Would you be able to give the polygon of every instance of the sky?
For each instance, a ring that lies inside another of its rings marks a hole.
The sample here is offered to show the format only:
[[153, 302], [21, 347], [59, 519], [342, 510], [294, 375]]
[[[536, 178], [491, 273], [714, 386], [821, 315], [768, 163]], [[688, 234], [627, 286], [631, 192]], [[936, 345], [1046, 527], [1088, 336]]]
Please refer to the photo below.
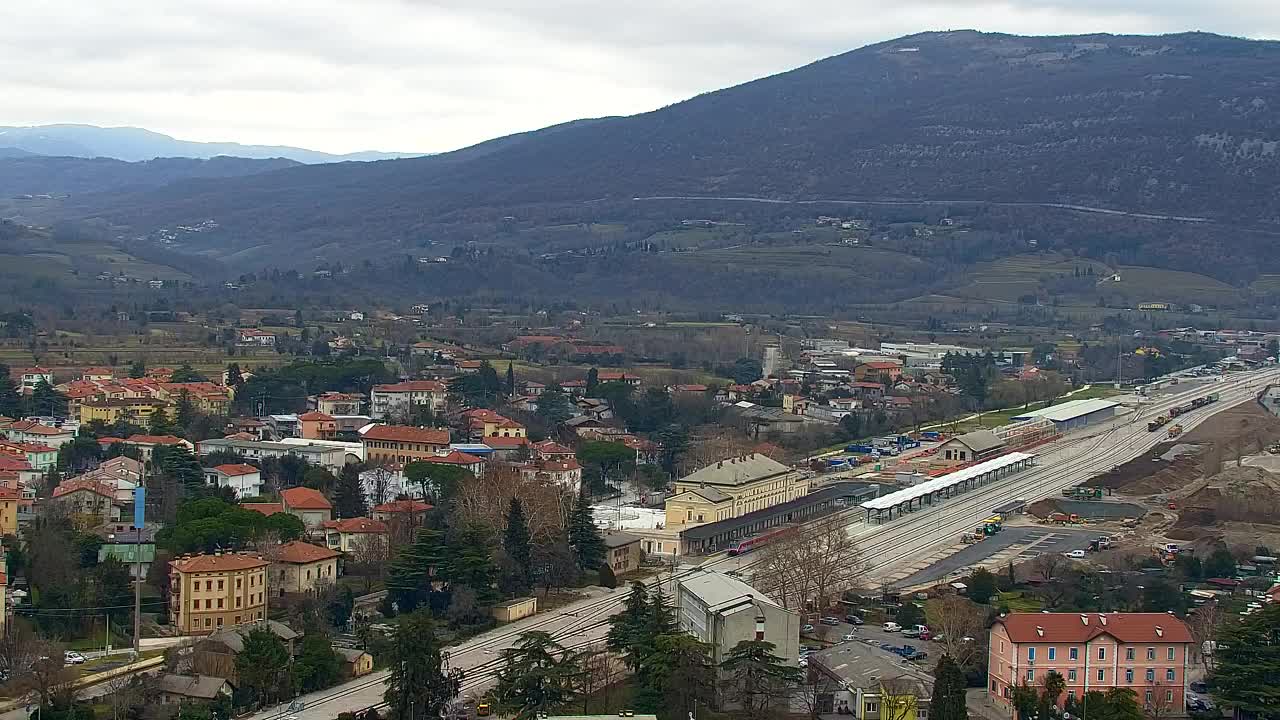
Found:
[[1275, 0], [893, 0], [647, 0], [640, 2], [581, 0], [42, 0], [0, 3], [0, 125], [32, 125], [63, 122], [142, 127], [191, 140], [291, 145], [331, 152], [370, 150], [435, 152], [578, 118], [643, 112], [869, 44], [916, 32], [965, 28], [1022, 34], [1211, 32], [1262, 39], [1280, 39], [1280, 3]]

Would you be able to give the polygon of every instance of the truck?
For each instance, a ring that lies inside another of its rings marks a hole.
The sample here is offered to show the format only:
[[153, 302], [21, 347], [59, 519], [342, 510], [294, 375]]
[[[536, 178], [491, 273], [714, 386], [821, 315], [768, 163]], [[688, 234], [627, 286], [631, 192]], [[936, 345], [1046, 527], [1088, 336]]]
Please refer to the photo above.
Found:
[[1176, 424], [1169, 428], [1167, 433], [1167, 437], [1171, 439], [1177, 437], [1181, 435], [1183, 431], [1183, 426], [1180, 424]]
[[925, 441], [935, 442], [942, 440], [942, 433], [937, 431], [922, 431], [920, 434], [920, 438]]
[[850, 453], [867, 454], [877, 450], [874, 446], [866, 444], [851, 444], [846, 446], [845, 451]]

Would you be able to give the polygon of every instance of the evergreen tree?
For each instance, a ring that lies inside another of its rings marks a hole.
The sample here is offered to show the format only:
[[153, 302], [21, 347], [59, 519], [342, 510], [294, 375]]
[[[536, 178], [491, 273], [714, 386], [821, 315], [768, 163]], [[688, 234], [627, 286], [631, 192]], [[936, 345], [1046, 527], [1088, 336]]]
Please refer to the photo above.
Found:
[[517, 592], [521, 594], [527, 593], [532, 584], [531, 573], [532, 553], [531, 536], [522, 504], [519, 498], [512, 496], [506, 520], [507, 524], [503, 543], [503, 547], [508, 556], [514, 561], [520, 570], [523, 583]]
[[686, 718], [695, 713], [698, 706], [707, 707], [715, 701], [716, 670], [712, 658], [712, 646], [681, 632], [656, 636], [652, 653], [646, 658], [642, 678], [646, 692], [640, 694], [637, 710], [656, 712], [671, 718]]
[[442, 567], [443, 577], [449, 584], [450, 591], [455, 591], [460, 584], [474, 592], [476, 604], [484, 607], [491, 606], [497, 599], [496, 583], [498, 576], [498, 568], [494, 556], [492, 539], [487, 528], [473, 526], [457, 532], [447, 539], [445, 549], [446, 557]]
[[595, 366], [589, 369], [586, 379], [586, 394], [590, 397], [594, 397], [594, 394], [599, 385], [599, 375], [598, 370]]
[[551, 425], [558, 425], [569, 419], [573, 414], [572, 407], [566, 395], [558, 385], [551, 385], [538, 397], [536, 415]]
[[388, 655], [389, 674], [384, 698], [390, 710], [389, 720], [433, 720], [440, 717], [442, 712], [461, 691], [463, 673], [461, 669], [449, 667], [449, 654], [437, 635], [434, 621], [426, 610], [420, 610], [401, 618], [395, 629]]
[[42, 378], [35, 386], [29, 399], [29, 405], [31, 414], [44, 416], [65, 417], [67, 410], [67, 397]]
[[1221, 706], [1238, 712], [1238, 716], [1249, 716], [1274, 720], [1280, 707], [1280, 636], [1280, 605], [1272, 604], [1227, 626], [1220, 634], [1217, 647], [1213, 689], [1213, 696]]
[[688, 430], [684, 425], [677, 423], [669, 423], [657, 432], [655, 439], [661, 447], [661, 465], [668, 475], [674, 476], [676, 472], [676, 464], [680, 456], [688, 449], [690, 442]]
[[239, 690], [247, 694], [252, 703], [268, 703], [291, 694], [290, 676], [288, 670], [290, 658], [288, 649], [274, 633], [264, 628], [254, 628], [244, 636], [243, 648], [235, 657], [235, 664], [239, 681]]
[[769, 717], [775, 704], [787, 697], [793, 688], [803, 680], [803, 672], [798, 668], [790, 666], [784, 659], [774, 654], [775, 644], [762, 640], [744, 640], [737, 643], [728, 653], [720, 665], [721, 674], [725, 677], [725, 699], [737, 705], [742, 709], [743, 717], [755, 719]]
[[169, 417], [167, 410], [162, 407], [156, 407], [148, 419], [148, 433], [155, 436], [171, 435], [176, 431]]
[[17, 419], [24, 415], [22, 398], [16, 383], [10, 375], [10, 368], [6, 365], [0, 363], [0, 416]]
[[967, 708], [965, 699], [966, 681], [963, 669], [948, 655], [943, 655], [937, 663], [934, 673], [935, 681], [930, 708], [930, 720], [968, 720]]
[[496, 371], [487, 360], [482, 362], [477, 375], [480, 379], [482, 391], [487, 401], [492, 402], [500, 395], [502, 387], [498, 378]]
[[196, 417], [197, 411], [191, 399], [188, 391], [184, 389], [180, 393], [175, 408], [175, 417], [178, 428], [184, 430], [192, 425]]
[[128, 373], [128, 377], [136, 379], [145, 377], [147, 368], [145, 362], [141, 360], [136, 360], [131, 363]]
[[651, 619], [652, 613], [648, 598], [647, 589], [643, 582], [635, 581], [625, 602], [623, 610], [609, 618], [610, 629], [607, 634], [606, 643], [608, 648], [623, 655], [626, 663], [635, 673], [641, 666], [644, 629]]
[[516, 393], [516, 386], [515, 375], [512, 362], [511, 364], [509, 361], [506, 373], [506, 393], [509, 397], [513, 397]]
[[334, 492], [334, 508], [339, 518], [351, 518], [364, 516], [367, 511], [367, 506], [360, 476], [360, 466], [356, 464], [346, 464], [341, 470], [336, 480]]
[[577, 696], [577, 680], [583, 670], [576, 655], [552, 639], [547, 632], [531, 631], [521, 634], [515, 647], [503, 650], [494, 693], [500, 708], [516, 718], [532, 718], [573, 701]]
[[239, 364], [235, 362], [228, 364], [226, 376], [226, 385], [233, 388], [237, 387], [243, 383], [243, 376]]
[[418, 530], [414, 543], [404, 550], [389, 564], [386, 587], [401, 611], [410, 612], [427, 600], [432, 592], [431, 577], [442, 568], [446, 555], [443, 533], [435, 529], [423, 528]]
[[307, 632], [301, 642], [301, 648], [292, 668], [295, 682], [300, 692], [311, 692], [331, 686], [341, 678], [342, 659], [334, 650], [327, 636], [320, 632]]
[[153, 464], [158, 466], [163, 474], [169, 479], [181, 484], [189, 490], [201, 490], [205, 487], [204, 470], [197, 458], [182, 445], [159, 447], [153, 455]]
[[190, 364], [184, 363], [172, 372], [171, 382], [178, 383], [204, 382], [207, 379], [202, 375], [196, 372]]
[[644, 642], [646, 646], [646, 652], [652, 651], [657, 637], [677, 632], [678, 628], [676, 622], [674, 612], [668, 599], [663, 592], [660, 582], [655, 587], [650, 602], [649, 613], [644, 632]]
[[585, 571], [597, 570], [604, 561], [606, 550], [603, 540], [594, 522], [591, 509], [584, 492], [578, 497], [569, 519], [568, 528], [568, 541], [577, 556], [579, 568]]

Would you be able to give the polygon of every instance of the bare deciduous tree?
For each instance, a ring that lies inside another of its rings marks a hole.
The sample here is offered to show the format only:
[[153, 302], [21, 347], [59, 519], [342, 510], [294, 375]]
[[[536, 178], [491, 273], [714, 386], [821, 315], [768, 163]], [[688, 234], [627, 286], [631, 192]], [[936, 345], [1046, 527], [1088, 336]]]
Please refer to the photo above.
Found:
[[364, 488], [368, 495], [370, 507], [383, 504], [391, 500], [391, 488], [393, 474], [389, 468], [384, 465], [379, 465], [366, 470]]
[[930, 628], [935, 636], [940, 635], [945, 654], [949, 655], [962, 665], [966, 665], [974, 656], [978, 648], [978, 644], [975, 639], [983, 631], [984, 625], [985, 613], [981, 606], [966, 598], [956, 595], [948, 595], [927, 607], [927, 620]]
[[1058, 574], [1067, 564], [1066, 559], [1058, 553], [1054, 552], [1043, 552], [1032, 561], [1032, 566], [1035, 571], [1041, 575], [1045, 582], [1051, 582], [1056, 578]]
[[880, 720], [905, 720], [916, 717], [919, 697], [923, 694], [924, 690], [919, 682], [911, 678], [903, 676], [895, 678], [885, 678], [880, 680]]
[[753, 581], [757, 588], [773, 597], [786, 609], [800, 609], [811, 603], [818, 609], [823, 609], [846, 590], [856, 587], [868, 568], [853, 537], [848, 533], [844, 518], [838, 515], [829, 515], [808, 526], [798, 529], [767, 544], [759, 551], [762, 556]]
[[[1193, 659], [1198, 659], [1208, 673], [1214, 669], [1214, 655], [1212, 651], [1205, 653], [1206, 644], [1215, 642], [1220, 627], [1224, 619], [1223, 613], [1216, 600], [1206, 602], [1187, 616], [1187, 623], [1195, 642], [1191, 649]], [[1212, 645], [1206, 646], [1212, 648]]]
[[370, 592], [375, 579], [381, 580], [385, 578], [386, 567], [390, 559], [390, 545], [387, 537], [382, 535], [366, 533], [352, 541], [348, 564], [349, 571], [363, 578], [366, 593]]

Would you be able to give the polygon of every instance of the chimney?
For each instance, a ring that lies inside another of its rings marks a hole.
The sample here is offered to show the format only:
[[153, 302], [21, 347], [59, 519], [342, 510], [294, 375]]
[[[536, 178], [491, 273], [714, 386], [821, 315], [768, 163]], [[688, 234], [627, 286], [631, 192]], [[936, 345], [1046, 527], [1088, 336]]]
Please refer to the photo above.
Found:
[[762, 616], [757, 616], [755, 620], [755, 639], [762, 642], [765, 638], [765, 618]]
[[716, 469], [721, 469], [723, 466], [723, 461], [718, 461], [716, 467], [718, 468]]
[[1163, 637], [1163, 628], [1159, 625], [1155, 626], [1155, 632], [1158, 638], [1159, 637]]

